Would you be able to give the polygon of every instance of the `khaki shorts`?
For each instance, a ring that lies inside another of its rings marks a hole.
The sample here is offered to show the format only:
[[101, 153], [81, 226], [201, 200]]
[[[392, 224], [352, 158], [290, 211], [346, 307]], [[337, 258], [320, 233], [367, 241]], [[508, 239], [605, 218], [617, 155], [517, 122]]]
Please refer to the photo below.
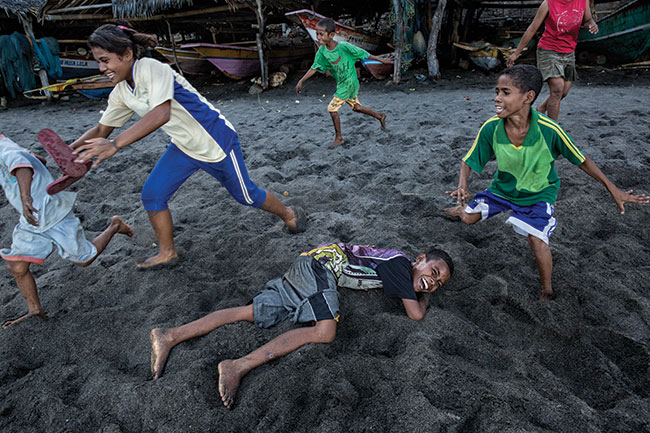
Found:
[[544, 82], [551, 78], [559, 77], [567, 81], [572, 82], [576, 81], [578, 77], [575, 65], [575, 52], [567, 53], [559, 53], [552, 50], [548, 50], [537, 47], [537, 66], [541, 74]]
[[343, 105], [347, 103], [353, 109], [355, 105], [360, 103], [357, 96], [353, 98], [347, 99], [342, 99], [334, 96], [328, 106], [328, 112], [337, 112]]

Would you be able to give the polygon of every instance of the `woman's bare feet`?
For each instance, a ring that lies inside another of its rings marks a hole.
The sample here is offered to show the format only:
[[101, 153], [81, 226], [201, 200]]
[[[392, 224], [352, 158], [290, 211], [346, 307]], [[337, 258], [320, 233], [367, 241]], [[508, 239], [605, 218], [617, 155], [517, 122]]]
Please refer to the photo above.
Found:
[[242, 377], [246, 374], [247, 371], [237, 366], [237, 360], [224, 360], [218, 364], [219, 381], [218, 388], [223, 403], [228, 409], [232, 409], [234, 398]]
[[29, 312], [23, 316], [5, 321], [2, 325], [2, 329], [6, 329], [23, 321], [31, 317], [37, 316], [43, 319], [47, 319], [47, 315], [43, 309], [41, 309], [31, 312]]
[[150, 357], [150, 369], [154, 380], [162, 376], [162, 374], [165, 364], [170, 352], [174, 345], [170, 338], [166, 334], [167, 329], [161, 328], [153, 328], [150, 333], [151, 350]]

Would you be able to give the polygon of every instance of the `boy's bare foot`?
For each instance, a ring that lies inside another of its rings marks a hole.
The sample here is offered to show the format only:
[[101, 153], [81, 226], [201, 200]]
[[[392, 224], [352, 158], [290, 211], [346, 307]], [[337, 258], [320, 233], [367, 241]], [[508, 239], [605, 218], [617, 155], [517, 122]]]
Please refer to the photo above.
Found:
[[166, 335], [166, 329], [158, 328], [153, 328], [150, 333], [151, 350], [150, 357], [150, 369], [154, 380], [159, 378], [162, 374], [168, 356], [173, 346], [168, 339]]
[[38, 309], [40, 310], [33, 311], [15, 319], [11, 319], [6, 321], [2, 324], [2, 329], [6, 329], [23, 321], [28, 318], [37, 316], [43, 319], [47, 319], [47, 315], [43, 309]]
[[343, 141], [342, 137], [337, 137], [332, 144], [328, 146], [328, 149], [334, 149], [339, 146], [344, 144], [344, 139]]
[[143, 262], [136, 265], [137, 268], [141, 270], [159, 270], [165, 268], [170, 268], [176, 266], [178, 262], [178, 255], [175, 253], [171, 254], [165, 253], [160, 252], [159, 254], [153, 257], [147, 259]]
[[551, 290], [547, 290], [541, 289], [540, 294], [539, 300], [542, 301], [549, 301], [554, 300], [556, 296], [552, 289]]
[[443, 209], [443, 213], [449, 217], [454, 220], [461, 219], [462, 216], [464, 212], [463, 207], [460, 205], [454, 207]]
[[130, 237], [132, 237], [134, 233], [132, 227], [127, 224], [121, 217], [117, 216], [113, 216], [110, 224], [114, 226], [117, 226], [117, 230], [116, 233], [124, 234]]
[[386, 130], [386, 125], [385, 121], [387, 117], [387, 114], [381, 112], [379, 120], [382, 130]]
[[223, 404], [229, 409], [231, 409], [234, 402], [234, 398], [242, 377], [245, 374], [237, 368], [234, 360], [224, 360], [218, 364], [219, 381], [218, 388]]

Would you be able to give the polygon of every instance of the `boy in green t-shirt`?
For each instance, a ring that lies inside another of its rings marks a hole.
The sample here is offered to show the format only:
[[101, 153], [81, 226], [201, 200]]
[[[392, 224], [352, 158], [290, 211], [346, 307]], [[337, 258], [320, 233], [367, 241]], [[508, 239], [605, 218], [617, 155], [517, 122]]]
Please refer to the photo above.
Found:
[[[444, 210], [448, 214], [458, 218], [466, 224], [472, 224], [507, 210], [512, 211], [506, 223], [511, 224], [516, 232], [527, 236], [529, 244], [534, 253], [541, 282], [540, 301], [551, 300], [554, 296], [551, 282], [552, 268], [552, 257], [549, 245], [549, 238], [556, 226], [553, 207], [560, 184], [560, 180], [554, 167], [554, 160], [562, 155], [589, 175], [605, 186], [623, 215], [625, 202], [644, 204], [650, 203], [650, 195], [631, 195], [632, 191], [623, 191], [616, 187], [601, 171], [590, 158], [580, 152], [566, 132], [555, 121], [531, 108], [543, 84], [541, 75], [536, 67], [528, 65], [517, 65], [504, 70], [498, 78], [495, 99], [496, 115], [483, 124], [473, 144], [461, 163], [458, 189], [446, 193], [457, 198], [458, 206]], [[494, 155], [498, 166], [492, 183], [488, 189], [477, 194], [469, 205], [465, 207], [465, 201], [468, 197], [468, 180], [471, 169], [480, 173], [485, 165]]]
[[386, 64], [391, 64], [392, 60], [377, 57], [360, 48], [345, 42], [334, 41], [336, 25], [332, 19], [326, 18], [319, 22], [316, 28], [317, 32], [317, 38], [321, 46], [316, 54], [313, 65], [299, 81], [296, 86], [296, 93], [300, 93], [304, 82], [311, 77], [318, 71], [322, 72], [329, 71], [335, 79], [337, 83], [336, 93], [328, 106], [328, 111], [332, 118], [335, 130], [335, 140], [328, 148], [332, 149], [344, 143], [341, 133], [338, 110], [346, 103], [351, 106], [353, 110], [372, 116], [379, 121], [383, 130], [385, 126], [386, 113], [379, 113], [361, 105], [358, 99], [359, 83], [356, 72], [355, 63], [360, 59], [370, 59], [379, 61]]

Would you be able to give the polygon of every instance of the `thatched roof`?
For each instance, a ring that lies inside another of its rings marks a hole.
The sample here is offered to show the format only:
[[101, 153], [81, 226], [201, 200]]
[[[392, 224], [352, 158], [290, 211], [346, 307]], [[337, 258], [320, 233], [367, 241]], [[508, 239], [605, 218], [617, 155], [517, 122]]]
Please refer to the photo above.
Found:
[[126, 0], [113, 0], [113, 13], [115, 17], [123, 18], [140, 17], [149, 17], [171, 9], [179, 9], [193, 6], [193, 0], [150, 0], [146, 1]]
[[22, 14], [31, 13], [35, 14], [38, 10], [45, 2], [45, 0], [0, 0], [0, 9], [3, 9], [8, 15], [15, 14], [15, 15]]

